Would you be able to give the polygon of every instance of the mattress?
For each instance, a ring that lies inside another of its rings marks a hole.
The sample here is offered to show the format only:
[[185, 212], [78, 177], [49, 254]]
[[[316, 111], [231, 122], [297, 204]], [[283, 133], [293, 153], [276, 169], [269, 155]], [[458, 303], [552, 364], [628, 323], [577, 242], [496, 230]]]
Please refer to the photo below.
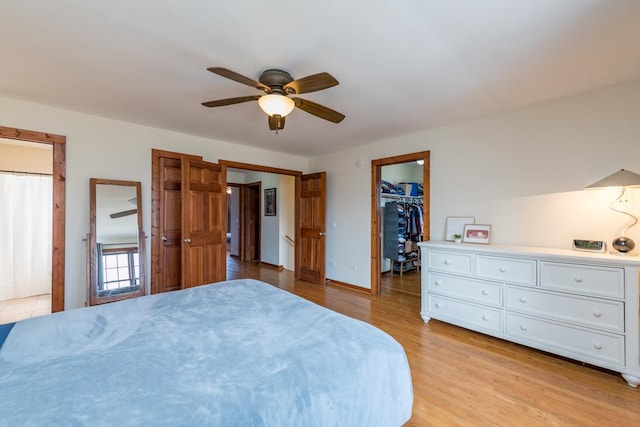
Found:
[[58, 425], [123, 426], [127, 425], [304, 426], [399, 426], [410, 419], [413, 399], [410, 370], [403, 348], [390, 336], [369, 324], [339, 314], [265, 283], [254, 280], [242, 279], [63, 312], [17, 322], [9, 332], [0, 352], [0, 425]]

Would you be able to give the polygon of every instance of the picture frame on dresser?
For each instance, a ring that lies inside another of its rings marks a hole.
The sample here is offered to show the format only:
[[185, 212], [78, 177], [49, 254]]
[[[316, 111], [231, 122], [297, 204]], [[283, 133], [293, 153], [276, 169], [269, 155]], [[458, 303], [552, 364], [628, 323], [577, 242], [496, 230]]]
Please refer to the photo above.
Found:
[[463, 243], [470, 243], [489, 244], [491, 236], [491, 225], [485, 224], [467, 224], [464, 226], [463, 239]]
[[455, 241], [455, 235], [463, 235], [465, 225], [475, 223], [475, 217], [467, 217], [449, 216], [446, 218], [445, 235], [445, 241]]

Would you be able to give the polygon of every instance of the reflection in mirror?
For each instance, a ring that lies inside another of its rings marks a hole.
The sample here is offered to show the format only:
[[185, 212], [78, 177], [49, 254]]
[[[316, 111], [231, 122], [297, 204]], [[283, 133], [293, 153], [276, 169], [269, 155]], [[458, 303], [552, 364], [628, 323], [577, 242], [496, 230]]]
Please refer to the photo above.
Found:
[[144, 279], [145, 243], [142, 225], [141, 188], [140, 182], [111, 180], [92, 178], [90, 182], [90, 212], [91, 216], [90, 251], [89, 269], [90, 273], [89, 284], [89, 300], [91, 305], [99, 304], [144, 295], [145, 289]]

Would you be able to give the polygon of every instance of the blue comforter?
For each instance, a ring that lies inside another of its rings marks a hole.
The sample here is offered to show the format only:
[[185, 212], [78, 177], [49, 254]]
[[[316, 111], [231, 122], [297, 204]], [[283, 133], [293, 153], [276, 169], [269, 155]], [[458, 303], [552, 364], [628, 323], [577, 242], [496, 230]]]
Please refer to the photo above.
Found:
[[388, 335], [366, 323], [341, 315], [267, 284], [253, 280], [236, 280], [169, 293], [148, 296], [99, 306], [68, 311], [22, 321], [15, 324], [0, 351], [0, 425], [175, 426], [400, 426], [410, 418], [413, 398], [409, 368], [403, 348]]

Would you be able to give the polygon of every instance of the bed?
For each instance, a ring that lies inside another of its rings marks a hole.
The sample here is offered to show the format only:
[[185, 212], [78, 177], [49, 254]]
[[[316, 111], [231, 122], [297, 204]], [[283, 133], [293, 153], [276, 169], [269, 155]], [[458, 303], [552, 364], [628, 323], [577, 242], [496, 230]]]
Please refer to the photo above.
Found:
[[400, 426], [410, 419], [413, 400], [410, 371], [403, 348], [391, 336], [368, 324], [339, 314], [260, 281], [241, 279], [63, 312], [26, 320], [0, 328], [0, 342], [6, 336], [0, 348], [0, 425], [60, 425], [121, 426], [128, 425], [301, 426]]

